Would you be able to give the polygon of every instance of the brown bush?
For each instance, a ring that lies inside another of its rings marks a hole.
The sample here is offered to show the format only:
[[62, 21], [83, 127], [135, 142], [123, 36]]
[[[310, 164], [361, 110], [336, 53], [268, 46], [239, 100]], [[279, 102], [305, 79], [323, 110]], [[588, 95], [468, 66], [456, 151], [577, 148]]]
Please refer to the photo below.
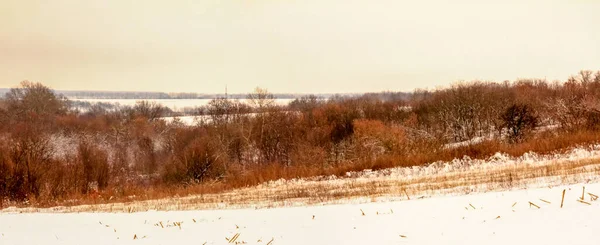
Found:
[[44, 180], [44, 189], [41, 196], [37, 198], [37, 202], [43, 202], [51, 204], [53, 203], [57, 203], [74, 195], [82, 192], [82, 188], [83, 186], [87, 187], [85, 179], [84, 180], [83, 166], [77, 163], [76, 157], [70, 157], [66, 162], [54, 161], [52, 164], [52, 168], [49, 169]]
[[79, 145], [78, 150], [77, 160], [82, 169], [82, 175], [83, 173], [80, 189], [82, 193], [87, 193], [91, 191], [96, 191], [101, 190], [107, 187], [110, 179], [109, 170], [108, 156], [106, 152], [100, 149], [92, 143], [85, 140], [82, 140]]
[[221, 158], [222, 155], [218, 155], [213, 144], [206, 138], [199, 138], [193, 140], [183, 148], [179, 155], [175, 155], [170, 164], [166, 166], [163, 176], [164, 181], [171, 184], [182, 183], [199, 183], [211, 179], [221, 178], [225, 176], [224, 168], [224, 164]]
[[42, 186], [42, 181], [46, 172], [51, 166], [52, 156], [54, 149], [51, 148], [50, 139], [48, 135], [44, 132], [44, 127], [36, 123], [17, 123], [12, 130], [12, 139], [9, 143], [9, 155], [10, 161], [14, 165], [13, 170], [14, 174], [13, 176], [14, 184], [11, 189], [12, 195], [18, 200], [25, 200], [28, 196], [38, 197]]
[[256, 129], [251, 136], [251, 139], [257, 149], [260, 153], [260, 162], [261, 164], [277, 162], [286, 165], [291, 165], [290, 157], [293, 150], [296, 138], [296, 126], [298, 122], [298, 117], [292, 113], [281, 111], [270, 111], [259, 115], [255, 118], [254, 123]]
[[3, 202], [13, 198], [10, 190], [13, 184], [14, 169], [14, 165], [11, 161], [9, 155], [9, 151], [8, 147], [3, 143], [5, 142], [0, 142], [0, 208]]
[[503, 126], [507, 131], [507, 135], [509, 142], [513, 143], [521, 141], [532, 134], [538, 124], [538, 118], [535, 111], [528, 105], [524, 104], [513, 104], [500, 116], [503, 122]]
[[367, 120], [362, 119], [354, 121], [354, 128], [353, 142], [354, 146], [353, 153], [359, 161], [375, 161], [380, 155], [389, 154], [399, 155], [407, 153], [405, 147], [407, 143], [403, 129], [397, 126], [386, 126], [382, 121], [376, 120]]

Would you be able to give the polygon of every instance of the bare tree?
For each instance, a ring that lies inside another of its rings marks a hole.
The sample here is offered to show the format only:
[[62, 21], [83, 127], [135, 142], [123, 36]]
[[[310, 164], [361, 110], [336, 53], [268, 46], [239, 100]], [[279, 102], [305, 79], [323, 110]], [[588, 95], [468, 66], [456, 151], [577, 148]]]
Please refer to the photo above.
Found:
[[583, 70], [579, 72], [580, 80], [583, 83], [588, 83], [593, 81], [593, 71], [589, 70]]
[[155, 102], [152, 102], [144, 100], [142, 101], [138, 101], [133, 108], [133, 109], [135, 116], [141, 116], [146, 118], [151, 121], [155, 120], [161, 117], [167, 112], [167, 108], [166, 108], [159, 104]]
[[5, 101], [7, 109], [12, 115], [17, 117], [17, 119], [22, 119], [26, 116], [39, 116], [46, 117], [52, 115], [66, 114], [68, 107], [68, 101], [63, 95], [57, 95], [49, 88], [40, 83], [35, 83], [27, 81], [22, 81], [19, 88], [12, 88], [6, 95]]
[[518, 143], [531, 134], [537, 125], [538, 119], [536, 115], [534, 110], [529, 106], [524, 104], [514, 104], [507, 109], [501, 116], [501, 117], [504, 122], [504, 128], [506, 128], [508, 135], [509, 142], [514, 143]]
[[323, 104], [324, 100], [314, 95], [307, 95], [309, 96], [304, 96], [296, 99], [292, 101], [289, 103], [289, 107], [294, 110], [296, 110], [304, 112], [310, 112], [314, 109]]
[[253, 92], [247, 95], [247, 99], [250, 105], [254, 107], [260, 112], [262, 112], [275, 104], [275, 98], [273, 94], [269, 93], [267, 89], [259, 88], [261, 87], [256, 87]]

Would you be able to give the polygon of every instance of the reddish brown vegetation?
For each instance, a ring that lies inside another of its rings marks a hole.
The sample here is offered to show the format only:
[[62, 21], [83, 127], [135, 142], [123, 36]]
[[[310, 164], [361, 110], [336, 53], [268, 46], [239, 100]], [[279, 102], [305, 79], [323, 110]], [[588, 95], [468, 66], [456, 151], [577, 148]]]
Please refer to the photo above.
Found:
[[[198, 125], [190, 126], [156, 120], [168, 110], [156, 104], [142, 101], [134, 107], [110, 111], [95, 107], [84, 113], [69, 110], [68, 102], [41, 84], [24, 82], [21, 87], [11, 90], [0, 105], [0, 203], [47, 205], [118, 201], [220, 191], [259, 184], [269, 180], [327, 175], [343, 175], [349, 171], [420, 165], [462, 157], [485, 158], [502, 151], [515, 156], [530, 152], [547, 153], [563, 150], [576, 145], [597, 142], [600, 136], [600, 74], [584, 71], [563, 84], [534, 80], [499, 83], [472, 82], [454, 85], [446, 89], [431, 91], [419, 91], [406, 95], [392, 93], [368, 94], [361, 97], [344, 98], [336, 97], [326, 101], [313, 96], [300, 98], [283, 107], [274, 105], [272, 96], [266, 90], [258, 89], [248, 96], [250, 104], [219, 98], [200, 110], [207, 116]], [[452, 146], [447, 144], [478, 138], [478, 142]]]

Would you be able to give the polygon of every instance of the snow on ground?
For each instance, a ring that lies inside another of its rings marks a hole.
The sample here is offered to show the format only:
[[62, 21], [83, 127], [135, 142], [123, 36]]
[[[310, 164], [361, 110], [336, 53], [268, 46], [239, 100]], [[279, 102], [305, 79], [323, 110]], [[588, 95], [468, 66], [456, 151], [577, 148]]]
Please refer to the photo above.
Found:
[[[585, 200], [589, 205], [576, 200], [582, 196], [582, 185], [501, 192], [493, 192], [459, 196], [436, 197], [427, 199], [415, 199], [396, 202], [259, 209], [177, 211], [164, 212], [154, 211], [134, 213], [74, 213], [62, 214], [40, 213], [0, 213], [0, 244], [8, 245], [59, 244], [268, 244], [495, 244], [594, 244], [597, 239], [597, 231], [600, 227], [600, 202], [590, 200], [593, 194], [600, 194], [600, 184], [586, 184]], [[564, 207], [560, 209], [561, 197], [565, 189]], [[532, 206], [529, 201], [540, 207]]]
[[165, 120], [167, 123], [171, 123], [177, 120], [183, 124], [183, 125], [190, 126], [197, 124], [199, 120], [205, 120], [209, 117], [205, 116], [181, 116], [177, 117], [163, 117], [159, 119]]
[[[225, 193], [116, 204], [107, 204], [43, 209], [27, 208], [8, 208], [0, 211], [0, 244], [196, 244], [471, 244], [594, 244], [595, 232], [600, 226], [600, 201], [590, 200], [596, 194], [600, 194], [599, 172], [600, 144], [572, 149], [564, 153], [549, 155], [526, 154], [517, 158], [499, 154], [485, 160], [459, 159], [449, 162], [438, 162], [422, 167], [399, 168], [349, 173], [346, 177], [323, 176], [319, 178], [273, 181], [258, 186], [240, 189]], [[560, 207], [562, 191], [566, 190], [563, 209]], [[576, 201], [583, 194], [586, 203]], [[155, 210], [185, 210], [189, 211], [155, 211]], [[214, 207], [221, 210], [205, 210]]]
[[[169, 108], [175, 111], [178, 111], [185, 108], [191, 108], [195, 107], [208, 105], [213, 99], [100, 99], [78, 98], [68, 98], [73, 101], [89, 102], [93, 104], [100, 103], [105, 103], [123, 106], [135, 106], [137, 102], [144, 101], [154, 102]], [[282, 105], [286, 105], [295, 99], [275, 99], [275, 104]], [[248, 100], [244, 99], [239, 99], [239, 101], [248, 104]]]
[[[192, 126], [196, 125], [201, 122], [208, 123], [212, 122], [212, 116], [210, 115], [199, 115], [197, 116], [187, 116], [165, 117], [160, 117], [159, 119], [163, 120], [168, 123], [172, 123], [176, 121], [186, 126]], [[247, 114], [243, 114], [243, 115], [252, 117], [256, 115], [256, 113], [245, 113]]]
[[445, 144], [443, 148], [446, 149], [454, 149], [460, 147], [464, 147], [466, 146], [478, 144], [486, 140], [488, 140], [493, 139], [493, 135], [486, 137], [475, 137], [469, 140], [458, 142]]

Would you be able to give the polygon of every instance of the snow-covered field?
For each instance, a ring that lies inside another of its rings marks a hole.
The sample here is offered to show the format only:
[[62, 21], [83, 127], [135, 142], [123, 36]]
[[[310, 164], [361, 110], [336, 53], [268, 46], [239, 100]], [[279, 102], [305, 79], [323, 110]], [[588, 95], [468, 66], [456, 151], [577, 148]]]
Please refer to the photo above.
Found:
[[[66, 214], [34, 213], [21, 214], [13, 213], [0, 213], [0, 244], [6, 245], [61, 244], [277, 244], [500, 244], [597, 244], [597, 232], [600, 227], [600, 202], [590, 200], [593, 194], [600, 194], [600, 184], [586, 184], [585, 204], [576, 200], [582, 196], [583, 185], [578, 185], [504, 192], [495, 192], [449, 197], [439, 197], [382, 203], [352, 204], [264, 209], [215, 210], [123, 213], [70, 213]], [[564, 207], [560, 207], [563, 189], [565, 190]]]
[[[238, 244], [261, 244], [265, 245], [286, 244], [596, 244], [596, 232], [600, 227], [600, 201], [592, 200], [600, 194], [600, 145], [577, 147], [565, 152], [547, 155], [527, 154], [520, 157], [511, 157], [499, 153], [487, 159], [479, 160], [465, 158], [447, 162], [438, 162], [422, 167], [397, 168], [374, 171], [352, 172], [343, 177], [327, 176], [306, 179], [280, 180], [218, 194], [210, 194], [155, 200], [41, 209], [33, 208], [7, 208], [0, 211], [0, 244]], [[563, 189], [566, 195], [561, 209]]]
[[162, 117], [161, 119], [166, 121], [167, 123], [171, 123], [177, 120], [183, 124], [184, 125], [191, 126], [197, 124], [198, 121], [201, 120], [207, 120], [210, 118], [207, 116], [181, 116], [177, 117]]
[[[155, 102], [159, 104], [169, 108], [175, 111], [178, 111], [184, 108], [188, 107], [188, 108], [207, 105], [213, 99], [148, 99], [145, 101]], [[139, 99], [87, 99], [73, 98], [69, 98], [70, 100], [94, 103], [107, 103], [116, 105], [127, 106], [134, 106], [138, 102], [143, 100]], [[281, 105], [286, 105], [294, 99], [276, 99], [274, 103]], [[242, 99], [238, 101], [247, 103], [248, 100]]]

